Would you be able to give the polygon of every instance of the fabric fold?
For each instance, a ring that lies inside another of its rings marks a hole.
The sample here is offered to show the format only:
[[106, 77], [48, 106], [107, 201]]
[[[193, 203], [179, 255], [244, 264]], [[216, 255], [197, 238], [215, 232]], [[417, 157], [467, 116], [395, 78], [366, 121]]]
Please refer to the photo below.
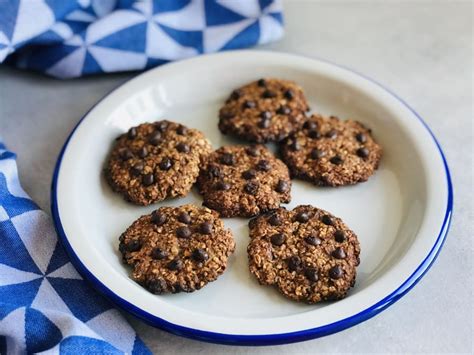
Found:
[[49, 354], [108, 353], [146, 354], [150, 353], [144, 344], [120, 313], [104, 298], [89, 286], [75, 270], [58, 239], [51, 218], [37, 206], [22, 189], [19, 182], [15, 155], [0, 142], [0, 354], [38, 353], [45, 352]]
[[211, 0], [69, 0], [59, 1], [37, 0], [33, 2], [26, 0], [13, 0], [5, 2], [0, 1], [0, 61], [20, 68], [34, 70], [59, 78], [72, 78], [93, 74], [146, 69], [170, 61], [186, 58], [204, 53], [243, 48], [278, 40], [283, 34], [282, 4], [280, 0], [247, 0], [243, 1]]

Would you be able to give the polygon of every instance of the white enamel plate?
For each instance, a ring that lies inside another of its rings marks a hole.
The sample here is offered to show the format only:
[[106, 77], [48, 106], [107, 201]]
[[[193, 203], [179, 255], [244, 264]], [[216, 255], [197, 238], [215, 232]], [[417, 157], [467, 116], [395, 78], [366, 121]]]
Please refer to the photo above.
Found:
[[[138, 76], [115, 90], [97, 104], [80, 122], [71, 134], [57, 162], [52, 188], [52, 210], [57, 230], [76, 267], [96, 288], [119, 306], [151, 324], [181, 335], [214, 342], [237, 344], [275, 344], [299, 341], [326, 335], [349, 327], [373, 316], [399, 299], [421, 278], [435, 260], [446, 236], [452, 209], [452, 191], [449, 172], [439, 145], [420, 117], [401, 100], [378, 84], [353, 72], [325, 62], [292, 55], [257, 51], [236, 51], [196, 58], [162, 66]], [[246, 249], [248, 242], [247, 219], [225, 219], [225, 225], [233, 230], [237, 246], [235, 254], [230, 258], [228, 269], [217, 281], [194, 293], [159, 296], [151, 294], [129, 278], [129, 269], [122, 264], [118, 250], [118, 236], [137, 218], [163, 205], [202, 204], [200, 196], [194, 191], [184, 198], [167, 201], [148, 207], [138, 207], [127, 203], [107, 186], [101, 174], [105, 159], [114, 139], [130, 127], [143, 122], [166, 118], [203, 131], [216, 147], [234, 142], [219, 133], [217, 126], [217, 112], [227, 96], [233, 89], [261, 77], [274, 77], [293, 80], [302, 86], [314, 111], [357, 119], [372, 128], [376, 139], [385, 149], [379, 170], [366, 183], [340, 188], [321, 188], [295, 180], [289, 209], [301, 204], [311, 204], [329, 211], [342, 218], [359, 237], [361, 248], [361, 259], [356, 284], [347, 297], [340, 301], [315, 305], [299, 304], [284, 298], [276, 289], [258, 284], [248, 271]]]

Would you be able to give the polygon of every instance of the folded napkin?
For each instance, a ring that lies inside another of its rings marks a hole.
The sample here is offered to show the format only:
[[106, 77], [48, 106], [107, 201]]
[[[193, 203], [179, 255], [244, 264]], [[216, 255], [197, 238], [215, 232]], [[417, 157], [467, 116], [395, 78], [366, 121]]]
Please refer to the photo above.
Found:
[[58, 241], [51, 219], [26, 195], [19, 184], [15, 156], [0, 142], [0, 354], [40, 353], [47, 350], [49, 354], [89, 354], [93, 353], [122, 354], [149, 354], [150, 352], [121, 315], [110, 303], [97, 293], [84, 281], [71, 264], [62, 246]]
[[281, 0], [80, 0], [0, 0], [0, 63], [4, 61], [17, 67], [39, 71], [60, 78], [70, 78], [99, 73], [135, 70], [141, 70], [171, 61], [210, 52], [247, 47], [276, 40], [283, 35], [281, 7]]

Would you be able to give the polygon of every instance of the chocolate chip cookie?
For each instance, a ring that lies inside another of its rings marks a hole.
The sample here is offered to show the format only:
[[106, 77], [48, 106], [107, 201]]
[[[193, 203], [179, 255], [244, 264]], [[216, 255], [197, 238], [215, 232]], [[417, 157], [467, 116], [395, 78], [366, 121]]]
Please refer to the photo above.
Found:
[[291, 183], [288, 170], [284, 163], [278, 159], [263, 145], [254, 145], [250, 146], [224, 146], [209, 155], [206, 168], [202, 169], [198, 179], [198, 188], [204, 199], [204, 205], [218, 211], [222, 217], [232, 217], [236, 216], [249, 217], [279, 207], [281, 203], [288, 203], [290, 198]]
[[346, 226], [342, 220], [325, 211], [309, 205], [300, 205], [290, 212], [283, 207], [252, 219], [249, 223], [251, 241], [248, 246], [249, 267], [251, 272], [262, 285], [274, 285], [288, 298], [309, 303], [315, 303], [326, 300], [337, 300], [345, 297], [348, 291], [355, 284], [356, 268], [359, 263], [360, 246], [355, 233]]
[[217, 213], [207, 208], [190, 205], [184, 205], [179, 207], [162, 207], [150, 214], [141, 217], [132, 224], [120, 237], [119, 250], [122, 254], [124, 262], [133, 267], [132, 278], [151, 292], [156, 294], [184, 292], [192, 292], [200, 289], [208, 283], [217, 279], [226, 269], [228, 258], [234, 251], [235, 245], [231, 231], [225, 228]]
[[118, 137], [112, 150], [105, 169], [105, 175], [108, 182], [114, 191], [122, 194], [126, 200], [141, 205], [147, 205], [169, 198], [183, 196], [189, 192], [199, 173], [200, 165], [212, 150], [210, 143], [201, 132], [195, 129], [190, 129], [183, 125], [164, 120], [153, 123], [145, 123], [131, 129], [126, 133]]
[[309, 108], [301, 88], [293, 82], [284, 80], [267, 78], [253, 82], [233, 91], [223, 107], [219, 110], [219, 128], [223, 134], [231, 134], [242, 139], [253, 142], [262, 143], [282, 140], [290, 134], [301, 127], [305, 119], [305, 113]]
[[351, 120], [341, 120], [335, 116], [325, 117], [318, 115], [314, 115], [303, 124], [303, 129], [291, 135], [281, 145], [282, 158], [289, 168], [292, 176], [309, 181], [317, 185], [328, 186], [335, 186], [348, 185], [365, 181], [377, 170], [382, 154], [382, 147], [376, 143], [369, 129], [359, 122]]

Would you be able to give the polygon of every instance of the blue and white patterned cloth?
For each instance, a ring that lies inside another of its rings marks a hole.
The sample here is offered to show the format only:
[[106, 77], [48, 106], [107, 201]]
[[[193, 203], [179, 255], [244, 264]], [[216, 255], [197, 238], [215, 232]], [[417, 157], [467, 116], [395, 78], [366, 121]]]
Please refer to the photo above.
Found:
[[[283, 33], [280, 0], [141, 0], [0, 0], [0, 62], [62, 78], [69, 78], [98, 73], [132, 70], [140, 70], [171, 61], [204, 53], [246, 47], [278, 39]], [[148, 354], [150, 352], [118, 311], [86, 284], [73, 267], [59, 242], [50, 218], [27, 196], [20, 186], [14, 153], [8, 151], [0, 139], [0, 354], [43, 353], [83, 354], [108, 353]]]
[[59, 242], [50, 217], [37, 206], [25, 193], [19, 184], [15, 157], [0, 141], [0, 354], [14, 354], [46, 352], [50, 354], [91, 354], [96, 353], [119, 354], [149, 354], [148, 350], [135, 332], [116, 309], [85, 282], [71, 264], [62, 246]]
[[276, 40], [283, 35], [281, 0], [66, 0], [0, 0], [0, 63], [5, 62], [21, 68], [36, 70], [60, 78], [71, 78], [91, 74], [145, 69], [171, 61], [211, 52], [247, 47]]

